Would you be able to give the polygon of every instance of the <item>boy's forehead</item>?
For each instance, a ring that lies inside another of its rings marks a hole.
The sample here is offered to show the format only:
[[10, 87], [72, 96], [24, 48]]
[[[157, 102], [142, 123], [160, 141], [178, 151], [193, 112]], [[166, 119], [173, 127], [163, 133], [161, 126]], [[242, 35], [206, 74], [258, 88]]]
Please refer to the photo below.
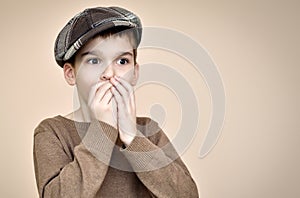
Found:
[[132, 51], [134, 47], [130, 40], [128, 36], [119, 36], [111, 35], [113, 36], [105, 37], [98, 36], [92, 39], [85, 45], [80, 49], [78, 54], [80, 55], [84, 54], [89, 53], [97, 55], [107, 55], [111, 54], [114, 55], [121, 54], [126, 52], [130, 52]]

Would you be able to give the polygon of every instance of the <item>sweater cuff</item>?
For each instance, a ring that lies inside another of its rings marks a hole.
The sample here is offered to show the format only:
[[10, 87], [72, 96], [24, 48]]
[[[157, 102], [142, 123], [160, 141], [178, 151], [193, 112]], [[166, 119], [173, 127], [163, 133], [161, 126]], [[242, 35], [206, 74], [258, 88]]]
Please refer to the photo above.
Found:
[[118, 136], [118, 133], [116, 129], [110, 125], [106, 123], [95, 120], [93, 120], [90, 125], [85, 135], [82, 140], [82, 142], [86, 148], [88, 150], [99, 160], [108, 165], [110, 161], [111, 155], [116, 141]]
[[129, 145], [124, 149], [120, 149], [121, 151], [128, 160], [130, 163], [132, 167], [135, 172], [141, 172], [152, 171], [163, 167], [166, 166], [172, 162], [172, 160], [166, 156], [162, 149], [151, 142], [148, 138], [141, 136], [136, 136], [133, 140], [130, 145]]

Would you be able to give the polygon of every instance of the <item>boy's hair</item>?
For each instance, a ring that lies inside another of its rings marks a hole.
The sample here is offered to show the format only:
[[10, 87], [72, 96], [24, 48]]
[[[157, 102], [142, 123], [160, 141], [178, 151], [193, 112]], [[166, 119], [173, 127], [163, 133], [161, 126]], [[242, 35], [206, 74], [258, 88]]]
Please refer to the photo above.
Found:
[[129, 35], [130, 41], [134, 40], [133, 47], [135, 56], [136, 58], [136, 49], [141, 41], [142, 29], [142, 25], [140, 20], [138, 16], [127, 10], [123, 8], [117, 7], [97, 7], [95, 8], [90, 8], [86, 9], [82, 12], [73, 17], [64, 27], [60, 32], [56, 39], [54, 51], [55, 55], [55, 59], [58, 65], [62, 67], [67, 62], [74, 64], [75, 57], [78, 50], [82, 48], [89, 40], [98, 36], [105, 37], [120, 34], [122, 37], [124, 34]]
[[[139, 41], [137, 40], [138, 38], [137, 32], [134, 29], [123, 26], [118, 26], [106, 30], [97, 34], [90, 39], [91, 40], [95, 38], [100, 37], [104, 39], [114, 36], [123, 37], [127, 37], [129, 40], [132, 46], [133, 51], [134, 65], [138, 62], [136, 61], [137, 55], [137, 49]], [[69, 59], [64, 62], [65, 63], [70, 63], [74, 68], [75, 64], [75, 61], [78, 51], [76, 51], [74, 55]]]

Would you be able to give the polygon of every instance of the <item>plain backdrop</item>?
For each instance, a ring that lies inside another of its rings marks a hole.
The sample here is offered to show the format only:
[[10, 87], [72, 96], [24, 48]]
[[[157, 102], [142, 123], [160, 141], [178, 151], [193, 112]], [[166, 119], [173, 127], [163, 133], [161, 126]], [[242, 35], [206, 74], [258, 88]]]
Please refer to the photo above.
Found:
[[[3, 0], [0, 7], [1, 42], [1, 76], [0, 80], [1, 94], [0, 154], [1, 158], [0, 197], [38, 197], [35, 181], [33, 162], [33, 130], [42, 119], [60, 114], [64, 115], [73, 110], [73, 88], [68, 86], [63, 79], [62, 71], [55, 63], [53, 53], [54, 41], [59, 31], [72, 16], [87, 7], [115, 5], [126, 7], [140, 16], [144, 26], [166, 27], [186, 34], [206, 49], [217, 65], [225, 87], [226, 97], [226, 115], [221, 135], [214, 149], [203, 159], [199, 158], [200, 145], [204, 138], [208, 128], [212, 108], [208, 89], [203, 78], [181, 65], [185, 62], [172, 53], [157, 53], [145, 50], [141, 52], [138, 59], [142, 64], [154, 58], [158, 62], [174, 65], [190, 82], [197, 96], [200, 114], [199, 127], [194, 139], [182, 156], [196, 182], [202, 198], [296, 198], [300, 197], [300, 143], [300, 124], [299, 120], [300, 114], [300, 79], [299, 55], [300, 49], [300, 2], [295, 0], [256, 0], [252, 1], [236, 0], [221, 1], [211, 0], [179, 1], [169, 0], [161, 1], [131, 0], [127, 1], [89, 0], [56, 0], [40, 1], [36, 0], [16, 1]], [[138, 114], [149, 115], [150, 106], [156, 103], [165, 104], [166, 120], [162, 127], [171, 139], [176, 135], [176, 130], [180, 124], [180, 105], [173, 94], [161, 86], [147, 86], [137, 90]]]

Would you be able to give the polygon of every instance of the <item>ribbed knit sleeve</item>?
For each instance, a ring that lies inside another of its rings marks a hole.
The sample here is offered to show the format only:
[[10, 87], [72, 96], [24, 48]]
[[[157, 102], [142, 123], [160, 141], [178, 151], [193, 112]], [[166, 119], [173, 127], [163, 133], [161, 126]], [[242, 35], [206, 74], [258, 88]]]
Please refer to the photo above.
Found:
[[[138, 177], [141, 181], [155, 197], [162, 198], [170, 197], [175, 198], [194, 198], [199, 197], [197, 187], [188, 170], [167, 137], [155, 122], [151, 121], [147, 129], [143, 133], [139, 132], [138, 134], [127, 148], [120, 150], [127, 158]], [[147, 137], [147, 133], [156, 134]]]
[[117, 130], [107, 124], [96, 121], [91, 122], [87, 127], [86, 133], [82, 137], [82, 142], [74, 147], [74, 153], [70, 154], [67, 150], [68, 146], [64, 145], [66, 139], [63, 134], [68, 133], [66, 125], [65, 123], [57, 122], [50, 120], [42, 122], [36, 129], [34, 136], [34, 161], [36, 178], [40, 197], [47, 198], [54, 198], [67, 197], [74, 198], [79, 197], [90, 198], [95, 197], [101, 186], [107, 172], [114, 144], [118, 135]]

